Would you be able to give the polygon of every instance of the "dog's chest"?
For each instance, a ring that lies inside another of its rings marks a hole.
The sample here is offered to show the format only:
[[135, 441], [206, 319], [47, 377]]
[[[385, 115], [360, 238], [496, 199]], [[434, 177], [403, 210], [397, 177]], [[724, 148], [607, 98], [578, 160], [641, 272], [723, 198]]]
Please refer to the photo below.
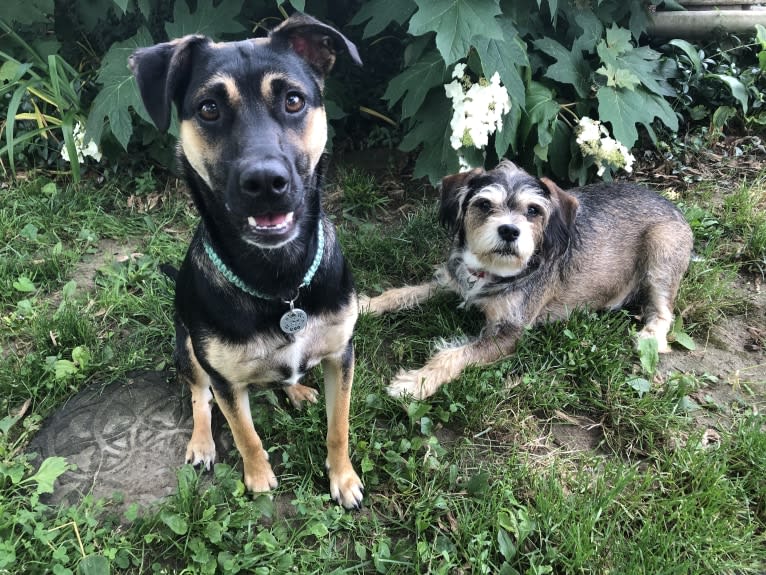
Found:
[[214, 339], [207, 341], [205, 345], [205, 355], [209, 364], [230, 383], [237, 387], [252, 385], [262, 386], [273, 385], [290, 385], [299, 381], [306, 371], [317, 365], [325, 357], [343, 354], [352, 335], [354, 323], [354, 316], [334, 316], [330, 318], [323, 316], [315, 318], [310, 317], [306, 328], [290, 337], [286, 337], [279, 334], [257, 334], [243, 344], [233, 344]]

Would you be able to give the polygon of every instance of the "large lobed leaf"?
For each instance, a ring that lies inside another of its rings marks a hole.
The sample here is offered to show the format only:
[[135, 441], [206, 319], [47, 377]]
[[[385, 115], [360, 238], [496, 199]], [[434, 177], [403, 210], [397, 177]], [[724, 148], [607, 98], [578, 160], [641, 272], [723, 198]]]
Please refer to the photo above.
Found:
[[[135, 81], [127, 66], [129, 56], [135, 49], [155, 44], [147, 28], [141, 27], [135, 35], [127, 40], [113, 44], [104, 57], [96, 81], [104, 86], [92, 103], [86, 126], [86, 132], [96, 143], [100, 143], [107, 121], [113, 135], [126, 151], [133, 132], [132, 120], [130, 112], [131, 107], [144, 120], [151, 122], [140, 98]], [[191, 13], [185, 1], [176, 2], [173, 22], [166, 23], [166, 30], [171, 39], [189, 34], [204, 34], [217, 39], [223, 34], [242, 32], [245, 28], [235, 19], [241, 8], [241, 3], [236, 0], [224, 0], [214, 7], [212, 3], [198, 2], [196, 12]]]
[[446, 69], [442, 58], [436, 50], [431, 50], [423, 55], [415, 62], [391, 80], [383, 96], [390, 108], [402, 99], [402, 118], [409, 118], [420, 109], [429, 91], [434, 87], [443, 85], [447, 79]]
[[122, 146], [126, 149], [133, 131], [129, 109], [133, 108], [146, 122], [152, 122], [143, 105], [134, 78], [127, 66], [128, 58], [135, 49], [153, 44], [151, 36], [146, 27], [141, 27], [136, 35], [124, 41], [113, 44], [103, 59], [97, 80], [103, 87], [92, 103], [86, 126], [86, 133], [98, 144], [101, 140], [106, 121], [108, 121], [112, 133]]
[[432, 32], [436, 32], [436, 45], [447, 66], [467, 55], [473, 38], [479, 36], [499, 40], [503, 39], [503, 33], [495, 17], [501, 13], [498, 0], [416, 0], [419, 9], [410, 20], [409, 31], [412, 35], [419, 36]]
[[678, 130], [678, 119], [675, 113], [668, 103], [659, 95], [653, 94], [640, 87], [635, 90], [620, 89], [603, 85], [597, 92], [599, 118], [603, 121], [611, 124], [613, 134], [616, 139], [629, 148], [635, 144], [638, 138], [636, 124], [643, 124], [652, 135], [651, 123], [657, 118], [673, 131]]
[[382, 32], [391, 22], [395, 22], [401, 25], [408, 20], [417, 7], [414, 0], [371, 0], [368, 2], [364, 3], [360, 9], [351, 20], [350, 25], [359, 25], [367, 21], [362, 35], [365, 39], [376, 35]]

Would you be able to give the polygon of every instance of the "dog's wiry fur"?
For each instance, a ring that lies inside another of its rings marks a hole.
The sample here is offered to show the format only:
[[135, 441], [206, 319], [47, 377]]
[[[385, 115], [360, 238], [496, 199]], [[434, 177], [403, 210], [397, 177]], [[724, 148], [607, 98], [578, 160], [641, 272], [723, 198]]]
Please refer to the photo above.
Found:
[[455, 235], [448, 261], [438, 269], [431, 283], [392, 289], [370, 299], [364, 298], [360, 307], [375, 314], [415, 306], [442, 289], [457, 292], [466, 304], [479, 306], [487, 322], [479, 337], [463, 345], [442, 348], [420, 369], [399, 372], [387, 389], [392, 396], [409, 395], [424, 399], [436, 392], [441, 385], [458, 377], [466, 365], [491, 363], [512, 353], [525, 328], [538, 322], [566, 318], [573, 308], [586, 305], [596, 309], [616, 309], [631, 303], [641, 306], [645, 325], [638, 337], [656, 339], [660, 353], [669, 351], [666, 336], [672, 323], [674, 298], [691, 256], [692, 232], [680, 212], [669, 202], [643, 187], [629, 184], [598, 184], [564, 192], [550, 180], [534, 178], [505, 159], [493, 171], [478, 170], [446, 177], [442, 183], [440, 220]]
[[[357, 507], [362, 501], [362, 486], [348, 455], [349, 409], [354, 362], [352, 335], [357, 315], [357, 301], [351, 274], [337, 244], [334, 228], [322, 211], [320, 158], [326, 142], [327, 128], [322, 96], [323, 84], [339, 50], [345, 50], [360, 64], [355, 46], [337, 31], [305, 15], [294, 15], [272, 31], [269, 37], [221, 44], [195, 35], [135, 51], [129, 61], [147, 111], [159, 130], [169, 129], [172, 104], [177, 108], [180, 127], [177, 159], [202, 219], [176, 278], [176, 362], [179, 379], [191, 387], [194, 425], [186, 456], [188, 462], [210, 467], [216, 456], [211, 427], [211, 402], [214, 397], [230, 426], [243, 460], [245, 485], [254, 492], [267, 491], [278, 484], [251, 418], [247, 386], [281, 385], [294, 406], [317, 401], [317, 391], [297, 383], [309, 368], [322, 363], [328, 423], [326, 460], [332, 496], [346, 508]], [[297, 334], [281, 332], [279, 321], [296, 295], [295, 305], [308, 313], [308, 325]], [[229, 280], [204, 249], [209, 244], [225, 266], [256, 294], [247, 293]], [[323, 223], [324, 245], [321, 260], [310, 284], [299, 289], [318, 251], [320, 219]]]

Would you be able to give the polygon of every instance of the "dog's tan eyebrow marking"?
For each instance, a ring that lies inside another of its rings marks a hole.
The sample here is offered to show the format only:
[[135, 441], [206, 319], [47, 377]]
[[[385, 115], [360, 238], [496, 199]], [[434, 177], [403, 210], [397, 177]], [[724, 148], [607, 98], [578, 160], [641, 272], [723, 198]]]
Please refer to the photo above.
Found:
[[263, 98], [267, 101], [273, 101], [273, 86], [276, 81], [281, 81], [289, 84], [293, 84], [288, 75], [283, 73], [275, 72], [266, 72], [261, 79], [260, 90]]
[[219, 73], [214, 75], [203, 85], [196, 91], [200, 98], [206, 93], [215, 90], [220, 87], [223, 87], [229, 104], [233, 107], [238, 107], [241, 102], [241, 94], [234, 78], [225, 74]]

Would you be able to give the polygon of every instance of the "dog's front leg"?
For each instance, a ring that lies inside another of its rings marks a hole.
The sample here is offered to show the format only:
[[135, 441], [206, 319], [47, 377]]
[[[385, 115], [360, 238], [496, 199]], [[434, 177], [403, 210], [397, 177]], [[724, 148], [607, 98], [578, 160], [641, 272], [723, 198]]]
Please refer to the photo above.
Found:
[[376, 315], [381, 315], [387, 312], [412, 308], [422, 303], [430, 298], [438, 292], [442, 287], [436, 280], [423, 284], [390, 289], [375, 297], [359, 296], [359, 308], [361, 312]]
[[235, 388], [225, 383], [217, 387], [213, 387], [217, 402], [230, 427], [236, 445], [243, 459], [244, 475], [244, 481], [247, 488], [254, 492], [265, 492], [277, 487], [278, 483], [268, 460], [268, 454], [263, 447], [262, 441], [255, 430], [252, 419], [247, 388], [243, 387]]
[[322, 364], [324, 375], [324, 382], [328, 430], [327, 435], [327, 453], [326, 465], [330, 482], [331, 496], [346, 509], [357, 508], [361, 505], [363, 494], [363, 484], [353, 468], [349, 455], [349, 415], [354, 366], [354, 352], [353, 345], [350, 340], [342, 356], [331, 356], [323, 359]]
[[444, 384], [457, 378], [465, 368], [471, 365], [484, 365], [492, 363], [512, 353], [523, 330], [519, 327], [508, 325], [487, 327], [479, 338], [464, 345], [443, 348], [433, 355], [422, 368], [408, 371], [402, 370], [395, 376], [386, 391], [393, 397], [411, 396], [421, 400], [431, 396]]

